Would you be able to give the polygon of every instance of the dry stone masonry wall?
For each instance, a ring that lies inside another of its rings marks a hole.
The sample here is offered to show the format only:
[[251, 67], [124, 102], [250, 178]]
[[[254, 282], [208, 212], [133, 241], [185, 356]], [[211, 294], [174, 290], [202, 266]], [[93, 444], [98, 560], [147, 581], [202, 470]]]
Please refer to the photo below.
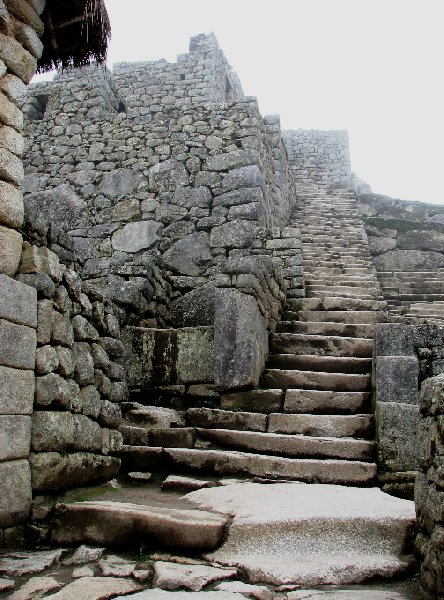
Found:
[[368, 193], [360, 193], [358, 205], [363, 217], [368, 237], [369, 246], [385, 298], [388, 303], [392, 316], [412, 321], [423, 319], [441, 321], [443, 316], [442, 305], [444, 298], [444, 210], [443, 206], [399, 200], [380, 195]]
[[[415, 499], [419, 530], [416, 540], [416, 550], [421, 561], [421, 582], [423, 587], [432, 597], [439, 598], [444, 594], [444, 555], [443, 546], [444, 524], [444, 485], [443, 468], [444, 442], [444, 375], [440, 374], [424, 381], [421, 390], [420, 410], [421, 416], [419, 428], [419, 469], [415, 489]], [[442, 343], [444, 332], [442, 327], [436, 327], [436, 333], [439, 337], [442, 351]]]
[[39, 17], [44, 7], [44, 2], [1, 0], [0, 5], [0, 477], [2, 492], [0, 496], [0, 545], [4, 539], [3, 531], [28, 517], [31, 501], [31, 473], [28, 460], [31, 440], [31, 420], [34, 396], [34, 375], [37, 317], [37, 297], [36, 290], [14, 279], [21, 260], [22, 248], [23, 197], [20, 188], [23, 178], [22, 156], [24, 147], [22, 105], [27, 85], [36, 70], [37, 60], [42, 54], [42, 45], [39, 38], [43, 31], [43, 23]]
[[[251, 274], [250, 263], [239, 266], [244, 257], [272, 257], [274, 248], [270, 243], [287, 223], [294, 195], [293, 180], [280, 134], [279, 118], [261, 118], [255, 99], [241, 97], [241, 90], [212, 36], [191, 40], [190, 53], [173, 65], [164, 62], [118, 65], [112, 75], [104, 71], [87, 69], [66, 74], [52, 83], [33, 87], [26, 109], [31, 133], [26, 161], [26, 224], [35, 229], [40, 225], [41, 236], [52, 239], [52, 249], [59, 253], [67, 234], [71, 240], [82, 276], [105, 289], [113, 301], [139, 317], [125, 319], [133, 325], [166, 325], [171, 302], [205, 284], [230, 287], [234, 282], [224, 263], [228, 260], [237, 260], [236, 275]], [[282, 299], [280, 276], [273, 267], [267, 268], [275, 283], [264, 286], [273, 291], [271, 304], [277, 305]], [[259, 296], [264, 285], [250, 277], [249, 281], [237, 281], [236, 286]], [[261, 310], [268, 323], [276, 322], [279, 309], [262, 300]], [[221, 81], [230, 82], [234, 103], [216, 104], [226, 99], [221, 90]], [[44, 115], [38, 108], [44, 98], [46, 103]], [[289, 266], [278, 260], [277, 267]], [[205, 319], [197, 325], [208, 325]]]
[[347, 130], [335, 130], [327, 131], [298, 129], [283, 131], [283, 137], [287, 150], [289, 159], [294, 170], [297, 181], [300, 185], [315, 183], [320, 183], [348, 187], [351, 182], [351, 165], [349, 153], [348, 136]]

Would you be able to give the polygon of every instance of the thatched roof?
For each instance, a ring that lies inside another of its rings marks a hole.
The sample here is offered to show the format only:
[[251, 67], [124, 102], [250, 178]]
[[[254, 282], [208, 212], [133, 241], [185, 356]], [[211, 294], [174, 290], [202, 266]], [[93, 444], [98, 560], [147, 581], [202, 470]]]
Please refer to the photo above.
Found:
[[54, 69], [85, 66], [92, 62], [103, 63], [106, 59], [108, 43], [111, 31], [108, 15], [105, 7], [104, 0], [47, 0], [46, 6], [42, 16], [45, 25], [45, 29], [42, 39], [44, 46], [44, 52], [38, 64], [38, 72], [44, 72]]

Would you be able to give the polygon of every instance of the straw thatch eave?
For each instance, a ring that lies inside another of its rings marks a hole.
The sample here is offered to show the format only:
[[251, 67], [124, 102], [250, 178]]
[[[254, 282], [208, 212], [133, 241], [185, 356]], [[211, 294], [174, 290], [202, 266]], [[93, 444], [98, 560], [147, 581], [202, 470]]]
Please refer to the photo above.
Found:
[[43, 54], [38, 64], [38, 71], [43, 72], [55, 69], [84, 66], [94, 62], [100, 64], [106, 62], [107, 49], [111, 30], [108, 16], [103, 0], [47, 0], [46, 6], [42, 16], [45, 25], [45, 29], [42, 39], [44, 46]]

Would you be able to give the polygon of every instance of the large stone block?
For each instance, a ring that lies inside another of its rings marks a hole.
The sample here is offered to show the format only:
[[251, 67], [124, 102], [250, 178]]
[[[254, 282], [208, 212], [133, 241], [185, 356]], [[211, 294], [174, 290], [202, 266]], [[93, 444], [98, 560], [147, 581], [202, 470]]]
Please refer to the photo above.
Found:
[[257, 203], [260, 205], [263, 201], [263, 193], [261, 188], [257, 187], [249, 188], [237, 189], [233, 191], [227, 192], [215, 197], [213, 200], [213, 206], [222, 206], [229, 207], [246, 204]]
[[0, 506], [0, 528], [10, 527], [22, 521], [28, 517], [32, 501], [31, 478], [29, 463], [27, 460], [19, 460], [0, 463], [0, 479], [1, 483]]
[[[0, 92], [0, 123], [11, 127], [18, 131], [21, 131], [23, 124], [23, 113], [19, 110], [15, 104], [8, 99], [6, 95]], [[0, 32], [0, 46], [2, 37]]]
[[0, 224], [14, 228], [18, 228], [22, 227], [24, 214], [23, 196], [19, 188], [7, 182], [0, 181]]
[[214, 300], [215, 288], [213, 284], [207, 284], [189, 292], [171, 303], [170, 308], [170, 315], [171, 321], [175, 327], [188, 327], [213, 325], [214, 321]]
[[264, 191], [265, 185], [264, 177], [260, 169], [257, 165], [251, 165], [249, 166], [245, 166], [233, 169], [225, 176], [222, 183], [222, 187], [224, 191], [229, 191], [241, 188], [259, 188]]
[[205, 382], [212, 382], [214, 379], [214, 327], [189, 327], [177, 330], [177, 355], [176, 370], [178, 383]]
[[74, 416], [69, 412], [43, 411], [35, 411], [32, 416], [32, 435], [31, 446], [33, 451], [39, 452], [46, 451], [46, 452], [57, 451], [62, 452], [72, 447], [74, 442], [75, 429], [74, 428]]
[[32, 414], [34, 398], [35, 382], [35, 376], [33, 371], [28, 371], [2, 366], [0, 366], [0, 414], [13, 415], [28, 415]]
[[419, 367], [417, 358], [413, 356], [380, 356], [376, 358], [376, 398], [377, 402], [386, 402], [418, 404], [419, 400], [418, 383]]
[[431, 415], [444, 414], [444, 374], [440, 374], [440, 375], [427, 379], [421, 384], [420, 403], [420, 410], [423, 415], [429, 414]]
[[259, 161], [259, 153], [253, 149], [248, 149], [244, 150], [236, 150], [226, 153], [207, 157], [206, 166], [208, 170], [221, 171], [228, 170], [249, 165], [256, 165]]
[[213, 259], [209, 243], [209, 237], [208, 233], [200, 232], [196, 232], [181, 239], [175, 243], [164, 253], [163, 258], [166, 267], [183, 275], [196, 276], [201, 275], [212, 262]]
[[35, 328], [37, 325], [37, 291], [29, 286], [20, 282], [14, 280], [4, 274], [0, 274], [0, 317], [13, 322]]
[[8, 150], [20, 158], [23, 154], [24, 146], [24, 140], [23, 136], [11, 127], [5, 125], [3, 126], [0, 125], [0, 147]]
[[418, 462], [417, 451], [417, 430], [419, 422], [419, 408], [411, 404], [386, 402], [377, 404], [376, 411], [376, 420], [378, 459], [380, 471], [413, 471], [417, 469]]
[[217, 247], [243, 248], [251, 246], [253, 242], [257, 239], [258, 225], [256, 222], [240, 219], [236, 219], [212, 229], [210, 237], [210, 247]]
[[80, 227], [85, 227], [91, 225], [91, 216], [86, 201], [76, 194], [75, 190], [69, 184], [63, 184], [46, 191], [31, 193], [27, 195], [25, 209], [25, 222], [35, 226], [38, 224], [40, 229], [44, 231], [48, 229], [48, 223], [51, 223], [53, 229], [58, 230], [61, 228], [66, 231]]
[[15, 324], [5, 320], [0, 319], [0, 364], [21, 369], [34, 369], [35, 364], [36, 352], [37, 338], [35, 329], [26, 326]]
[[232, 289], [218, 289], [215, 294], [214, 371], [214, 383], [228, 389], [251, 385], [257, 387], [259, 383], [260, 376], [265, 364], [265, 359], [268, 352], [268, 338], [265, 321], [261, 315], [256, 301], [253, 297]]
[[50, 372], [49, 374], [42, 376], [36, 378], [35, 402], [37, 406], [42, 407], [55, 406], [63, 408], [67, 408], [70, 406], [72, 389], [69, 382], [59, 375]]
[[7, 181], [15, 185], [20, 186], [23, 180], [24, 173], [22, 160], [11, 152], [1, 147], [0, 148], [0, 178]]
[[13, 278], [16, 274], [19, 266], [22, 250], [22, 236], [18, 231], [0, 225], [0, 272]]
[[114, 249], [122, 252], [133, 253], [137, 252], [143, 249], [150, 249], [160, 239], [159, 235], [162, 225], [154, 221], [127, 223], [123, 228], [113, 233], [111, 242]]
[[[27, 88], [21, 79], [16, 76], [12, 74], [6, 74], [0, 81], [0, 90], [17, 106], [21, 106], [26, 98]], [[20, 118], [22, 123], [23, 119], [23, 115], [21, 114]]]
[[100, 452], [103, 444], [103, 439], [102, 430], [99, 424], [85, 415], [74, 415], [74, 449], [80, 451], [93, 451]]
[[138, 173], [128, 169], [114, 169], [114, 170], [104, 174], [99, 189], [100, 193], [113, 200], [124, 197], [131, 193], [138, 183], [140, 176]]
[[189, 176], [183, 164], [175, 159], [173, 158], [159, 163], [150, 168], [148, 173], [149, 179], [150, 190], [156, 192], [161, 192], [174, 191], [178, 188], [182, 188], [189, 185]]
[[19, 459], [28, 457], [29, 453], [31, 437], [31, 417], [19, 415], [0, 415], [0, 461]]
[[211, 191], [206, 187], [201, 186], [194, 188], [188, 187], [184, 188], [180, 188], [175, 191], [173, 198], [172, 203], [189, 209], [196, 207], [203, 208], [210, 208], [211, 204]]
[[374, 338], [375, 352], [376, 356], [408, 356], [415, 355], [413, 340], [412, 329], [408, 325], [395, 323], [383, 323], [375, 325]]
[[43, 452], [35, 454], [31, 453], [30, 458], [32, 477], [32, 487], [35, 492], [46, 492], [73, 488], [96, 482], [105, 481], [113, 478], [118, 472], [120, 465], [120, 459], [107, 456], [101, 456], [89, 453], [83, 453], [61, 454], [57, 452]]
[[33, 28], [37, 35], [42, 36], [44, 29], [44, 24], [33, 7], [29, 2], [25, 2], [22, 0], [4, 0], [4, 2], [11, 14], [12, 14], [19, 20]]

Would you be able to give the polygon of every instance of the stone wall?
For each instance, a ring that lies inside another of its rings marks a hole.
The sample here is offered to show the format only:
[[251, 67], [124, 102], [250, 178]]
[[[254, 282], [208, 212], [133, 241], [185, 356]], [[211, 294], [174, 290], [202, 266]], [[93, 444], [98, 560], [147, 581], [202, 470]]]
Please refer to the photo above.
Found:
[[[296, 267], [291, 276], [301, 288], [302, 266], [289, 258], [289, 240], [278, 242], [291, 212], [295, 198], [293, 178], [284, 147], [278, 117], [261, 118], [255, 98], [239, 98], [241, 92], [212, 36], [192, 40], [190, 53], [173, 65], [164, 62], [117, 66], [113, 75], [103, 70], [80, 69], [64, 75], [53, 82], [32, 86], [26, 108], [30, 135], [26, 157], [25, 201], [25, 225], [40, 229], [40, 236], [58, 255], [67, 258], [63, 245], [68, 235], [83, 278], [101, 287], [122, 310], [126, 324], [147, 326], [168, 325], [170, 312], [175, 315], [174, 326], [183, 321], [176, 304], [183, 296], [202, 287], [232, 287], [234, 278], [226, 270], [226, 259], [237, 261], [236, 285], [262, 296], [261, 312], [272, 329], [281, 307], [283, 279], [275, 269]], [[237, 101], [221, 104], [220, 72], [230, 79]], [[250, 258], [267, 266], [270, 281], [265, 284], [253, 278]], [[210, 325], [203, 315], [202, 320], [188, 325]], [[191, 299], [203, 303], [204, 291]], [[273, 290], [267, 301], [261, 289]], [[217, 67], [208, 68], [208, 56]], [[170, 94], [177, 87], [176, 97]]]
[[351, 165], [349, 151], [348, 130], [333, 130], [327, 131], [298, 129], [283, 131], [283, 137], [289, 158], [298, 184], [302, 185], [306, 183], [317, 183], [343, 186], [348, 187], [351, 182]]
[[[434, 598], [441, 598], [444, 594], [444, 546], [443, 542], [444, 534], [444, 375], [440, 374], [424, 381], [421, 390], [420, 410], [421, 414], [419, 429], [419, 472], [415, 487], [415, 500], [419, 530], [416, 540], [416, 550], [421, 563], [421, 573], [420, 578], [423, 589]], [[443, 331], [441, 327], [441, 350]]]
[[444, 267], [444, 206], [395, 199], [375, 194], [360, 194], [358, 206], [363, 217], [369, 241], [369, 245], [377, 271], [413, 271], [429, 269], [431, 270]]
[[14, 525], [27, 517], [31, 503], [31, 474], [28, 460], [31, 440], [31, 415], [33, 410], [37, 315], [37, 297], [36, 290], [13, 279], [21, 262], [22, 246], [23, 199], [20, 188], [23, 178], [22, 156], [24, 147], [22, 105], [27, 85], [36, 70], [37, 60], [42, 54], [42, 45], [39, 38], [43, 31], [43, 23], [39, 17], [44, 7], [44, 2], [0, 0], [0, 7], [0, 479], [2, 483], [0, 499], [0, 545], [3, 539], [3, 530]]
[[374, 402], [376, 425], [376, 436], [378, 447], [378, 474], [380, 483], [383, 490], [398, 496], [411, 497], [417, 470], [421, 447], [426, 437], [421, 427], [418, 433], [419, 415], [419, 390], [422, 383], [430, 378], [444, 373], [444, 327], [439, 325], [425, 325], [413, 326], [397, 323], [376, 324], [374, 344]]
[[444, 318], [438, 306], [432, 306], [433, 301], [444, 301], [444, 285], [443, 281], [444, 265], [444, 210], [443, 206], [394, 199], [380, 195], [360, 192], [358, 206], [363, 218], [368, 238], [369, 246], [378, 275], [382, 291], [387, 301], [392, 317], [406, 318], [439, 322]]

